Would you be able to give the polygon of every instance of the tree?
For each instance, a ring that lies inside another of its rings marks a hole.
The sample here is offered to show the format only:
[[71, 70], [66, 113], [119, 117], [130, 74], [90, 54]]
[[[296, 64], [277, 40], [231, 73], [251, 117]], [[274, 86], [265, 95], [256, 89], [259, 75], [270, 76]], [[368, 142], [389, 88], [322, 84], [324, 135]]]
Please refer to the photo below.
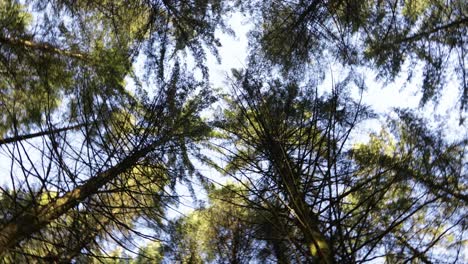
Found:
[[[88, 246], [106, 232], [107, 238], [119, 243], [111, 234], [111, 226], [119, 227], [121, 232], [131, 229], [133, 221], [146, 214], [155, 213], [168, 201], [162, 200], [144, 210], [142, 195], [156, 199], [166, 196], [155, 189], [131, 190], [134, 186], [126, 184], [126, 175], [141, 167], [161, 170], [156, 172], [141, 174], [137, 188], [152, 181], [163, 190], [185, 175], [177, 175], [180, 168], [188, 165], [186, 157], [194, 143], [206, 135], [207, 127], [199, 117], [199, 112], [212, 101], [206, 85], [192, 77], [179, 62], [178, 52], [189, 46], [200, 66], [204, 57], [199, 43], [214, 44], [213, 26], [224, 6], [215, 2], [197, 3], [198, 14], [188, 13], [187, 6], [177, 6], [168, 1], [154, 5], [147, 2], [133, 1], [122, 4], [112, 1], [51, 1], [46, 3], [31, 1], [28, 8], [15, 1], [1, 2], [1, 22], [3, 26], [0, 35], [2, 66], [2, 107], [6, 108], [1, 135], [13, 135], [3, 141], [3, 147], [11, 161], [11, 185], [15, 192], [8, 197], [15, 206], [19, 201], [18, 193], [26, 193], [31, 199], [1, 224], [0, 253], [7, 261], [11, 252], [15, 252], [43, 261], [48, 258], [72, 258], [89, 250]], [[159, 55], [148, 54], [147, 84], [157, 81], [153, 88], [154, 96], [147, 96], [140, 87], [134, 94], [125, 89], [124, 79], [133, 74], [131, 66], [139, 52], [154, 52], [154, 45], [158, 45]], [[25, 10], [35, 8], [38, 24], [28, 24], [29, 13]], [[28, 255], [28, 250], [42, 247], [49, 248], [51, 244], [56, 248], [51, 251], [40, 251]], [[85, 235], [74, 242], [72, 238], [84, 230], [90, 231]], [[71, 124], [66, 129], [54, 128], [59, 122]], [[113, 199], [122, 199], [123, 203], [112, 203], [107, 196], [114, 193]], [[28, 134], [20, 134], [19, 130], [41, 130]], [[88, 229], [98, 223], [105, 224], [105, 228]], [[57, 224], [62, 229], [56, 237], [53, 233]], [[39, 199], [45, 195], [49, 197], [46, 204]], [[33, 146], [35, 150], [29, 153], [25, 146]], [[72, 245], [63, 244], [63, 237], [67, 238]], [[203, 24], [203, 30], [199, 30], [199, 22]]]
[[241, 186], [229, 184], [219, 188], [212, 187], [209, 191], [209, 204], [204, 208], [200, 208], [185, 217], [176, 220], [172, 227], [171, 238], [173, 245], [170, 252], [166, 257], [174, 261], [182, 263], [247, 263], [255, 258], [256, 252], [255, 230], [252, 226], [250, 210], [245, 203], [245, 192]]
[[[238, 151], [229, 151], [233, 170], [239, 170], [249, 179], [261, 178], [255, 181], [259, 183], [253, 191], [260, 201], [271, 201], [270, 197], [275, 197], [284, 209], [286, 219], [292, 216], [291, 221], [301, 236], [298, 240], [298, 250], [310, 261], [317, 260], [332, 263], [332, 252], [337, 253], [336, 249], [332, 247], [333, 236], [325, 231], [333, 220], [333, 215], [337, 213], [332, 203], [335, 193], [339, 191], [337, 186], [345, 180], [338, 177], [338, 175], [348, 175], [346, 160], [342, 159], [343, 147], [352, 128], [366, 115], [365, 107], [345, 97], [340, 97], [346, 83], [341, 84], [341, 88], [328, 97], [317, 98], [313, 86], [300, 87], [296, 82], [284, 82], [274, 79], [265, 83], [262, 73], [248, 71], [244, 74], [235, 72], [237, 80], [234, 84], [235, 96], [232, 100], [231, 107], [235, 111], [226, 115], [226, 119], [220, 123], [220, 128], [224, 130]], [[326, 210], [328, 214], [322, 215], [322, 210]], [[340, 105], [348, 100], [345, 106]]]
[[[394, 0], [376, 1], [341, 0], [319, 1], [273, 1], [256, 1], [238, 4], [251, 11], [256, 25], [255, 30], [251, 33], [253, 58], [267, 60], [284, 69], [285, 72], [296, 69], [292, 75], [299, 73], [304, 69], [304, 64], [313, 66], [316, 71], [320, 71], [327, 57], [339, 59], [344, 65], [355, 67], [364, 65], [379, 72], [379, 76], [392, 81], [403, 70], [408, 71], [409, 79], [413, 75], [412, 68], [418, 63], [423, 66], [423, 81], [421, 86], [423, 94], [421, 100], [422, 105], [431, 100], [438, 101], [450, 74], [455, 73], [459, 82], [459, 102], [462, 122], [466, 109], [467, 91], [466, 68], [466, 26], [468, 22], [466, 2], [457, 0], [450, 1], [424, 0], [398, 1]], [[412, 66], [403, 69], [404, 62], [408, 62]]]
[[[235, 72], [234, 95], [228, 102], [232, 111], [227, 111], [218, 127], [228, 135], [224, 136], [232, 146], [220, 148], [230, 163], [222, 171], [239, 179], [248, 179], [252, 184], [249, 190], [252, 203], [261, 208], [270, 207], [269, 212], [285, 212], [276, 214], [282, 224], [289, 233], [282, 236], [293, 238], [291, 242], [301, 254], [300, 258], [288, 257], [289, 261], [319, 263], [350, 263], [367, 261], [384, 256], [389, 262], [418, 260], [428, 262], [439, 261], [443, 258], [455, 261], [459, 258], [459, 248], [464, 238], [453, 236], [465, 229], [463, 222], [465, 215], [462, 208], [466, 208], [466, 191], [463, 186], [464, 178], [465, 141], [451, 144], [445, 143], [440, 134], [433, 133], [425, 126], [423, 121], [405, 112], [400, 112], [400, 120], [393, 120], [396, 147], [389, 138], [371, 139], [369, 145], [351, 147], [348, 142], [359, 123], [371, 115], [364, 106], [346, 96], [346, 88], [353, 76], [338, 84], [331, 95], [320, 98], [315, 97], [314, 88], [280, 80], [268, 80], [261, 72], [247, 71], [243, 73]], [[440, 255], [435, 248], [439, 247], [450, 248], [447, 239], [454, 242], [450, 257]], [[448, 214], [443, 216], [435, 207]], [[427, 228], [433, 225], [439, 228]]]
[[[391, 120], [389, 130], [383, 130], [380, 134], [371, 136], [368, 144], [356, 146], [352, 152], [362, 174], [356, 180], [362, 189], [349, 197], [348, 206], [354, 215], [359, 215], [358, 219], [368, 219], [369, 222], [361, 220], [350, 224], [358, 226], [363, 230], [354, 236], [364, 236], [361, 243], [355, 243], [358, 248], [368, 247], [374, 251], [383, 245], [386, 258], [391, 262], [416, 260], [426, 263], [443, 262], [441, 261], [457, 262], [464, 239], [460, 234], [466, 229], [463, 223], [467, 204], [465, 171], [466, 165], [463, 160], [466, 159], [466, 139], [459, 142], [448, 143], [441, 139], [440, 132], [433, 132], [425, 125], [425, 121], [406, 111], [401, 111], [399, 120]], [[445, 248], [448, 254], [441, 253], [436, 249]]]
[[[63, 263], [67, 263], [77, 257], [82, 261], [88, 262], [107, 259], [99, 242], [114, 239], [120, 243], [125, 244], [138, 234], [135, 225], [137, 219], [143, 216], [152, 216], [155, 221], [159, 221], [168, 196], [164, 191], [168, 183], [167, 174], [162, 168], [138, 166], [131, 171], [122, 175], [118, 181], [113, 181], [109, 187], [95, 194], [87, 201], [82, 203], [80, 207], [72, 209], [42, 229], [35, 235], [21, 243], [22, 249], [3, 256], [3, 260], [12, 263], [41, 259], [45, 261], [53, 261]], [[39, 205], [45, 205], [53, 201], [57, 193], [52, 194], [42, 194]], [[2, 207], [11, 210], [12, 205]], [[142, 258], [147, 255], [142, 251]]]

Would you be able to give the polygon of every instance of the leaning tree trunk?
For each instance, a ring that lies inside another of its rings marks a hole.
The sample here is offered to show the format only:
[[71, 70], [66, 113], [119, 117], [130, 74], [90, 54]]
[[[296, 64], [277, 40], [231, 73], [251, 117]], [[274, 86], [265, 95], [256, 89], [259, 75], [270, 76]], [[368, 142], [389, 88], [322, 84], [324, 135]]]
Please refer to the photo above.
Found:
[[294, 211], [298, 223], [298, 227], [302, 233], [309, 249], [308, 252], [312, 257], [317, 258], [323, 263], [333, 263], [329, 243], [324, 235], [320, 230], [318, 217], [306, 203], [304, 194], [300, 190], [300, 184], [299, 179], [291, 166], [291, 162], [287, 154], [282, 147], [280, 142], [271, 138], [268, 143], [269, 149], [269, 155], [286, 189], [285, 191], [289, 200], [289, 205]]
[[92, 177], [82, 185], [66, 193], [61, 197], [46, 205], [30, 208], [12, 219], [9, 223], [3, 226], [0, 231], [0, 255], [4, 253], [8, 250], [16, 246], [23, 240], [29, 237], [33, 234], [39, 231], [53, 221], [57, 219], [84, 200], [97, 192], [102, 187], [120, 175], [134, 166], [138, 161], [149, 153], [158, 145], [165, 142], [157, 141], [150, 145], [134, 152], [114, 166]]

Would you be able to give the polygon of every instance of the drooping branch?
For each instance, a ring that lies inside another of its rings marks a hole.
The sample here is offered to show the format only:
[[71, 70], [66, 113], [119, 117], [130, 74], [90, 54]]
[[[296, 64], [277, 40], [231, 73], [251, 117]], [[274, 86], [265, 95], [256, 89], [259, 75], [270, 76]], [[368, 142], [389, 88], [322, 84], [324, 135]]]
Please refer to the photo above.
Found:
[[35, 42], [32, 40], [28, 40], [20, 38], [11, 37], [7, 37], [0, 35], [0, 44], [17, 47], [18, 46], [22, 47], [23, 49], [27, 49], [39, 51], [57, 55], [62, 56], [69, 57], [75, 59], [87, 61], [89, 60], [88, 56], [82, 52], [78, 51], [71, 51], [59, 48], [49, 43], [45, 42]]

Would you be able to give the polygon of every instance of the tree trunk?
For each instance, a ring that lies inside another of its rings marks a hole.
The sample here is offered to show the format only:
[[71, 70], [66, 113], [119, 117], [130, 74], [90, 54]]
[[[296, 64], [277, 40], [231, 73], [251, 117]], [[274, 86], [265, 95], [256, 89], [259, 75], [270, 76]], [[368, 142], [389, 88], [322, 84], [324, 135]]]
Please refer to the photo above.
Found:
[[332, 259], [329, 244], [326, 238], [319, 229], [319, 225], [318, 216], [311, 210], [306, 202], [305, 202], [303, 193], [299, 189], [299, 185], [298, 178], [291, 167], [290, 159], [283, 149], [280, 142], [271, 138], [268, 143], [269, 147], [269, 153], [276, 169], [286, 189], [286, 193], [289, 199], [289, 205], [293, 210], [298, 222], [298, 228], [302, 231], [306, 244], [307, 242], [308, 252], [312, 257], [317, 258], [323, 263], [332, 263]]
[[6, 144], [18, 142], [29, 139], [37, 137], [46, 136], [68, 131], [80, 128], [86, 125], [84, 122], [83, 124], [81, 124], [60, 128], [45, 131], [29, 134], [21, 135], [0, 139], [0, 146]]
[[156, 146], [164, 142], [158, 140], [149, 146], [134, 152], [124, 159], [121, 162], [105, 171], [98, 174], [90, 178], [87, 182], [71, 191], [67, 192], [61, 197], [43, 206], [34, 207], [27, 210], [12, 219], [11, 222], [3, 226], [0, 232], [0, 255], [9, 249], [15, 247], [20, 242], [46, 226], [54, 220], [65, 214], [69, 210], [77, 205], [84, 200], [97, 192], [102, 187], [135, 165], [141, 158], [145, 156]]

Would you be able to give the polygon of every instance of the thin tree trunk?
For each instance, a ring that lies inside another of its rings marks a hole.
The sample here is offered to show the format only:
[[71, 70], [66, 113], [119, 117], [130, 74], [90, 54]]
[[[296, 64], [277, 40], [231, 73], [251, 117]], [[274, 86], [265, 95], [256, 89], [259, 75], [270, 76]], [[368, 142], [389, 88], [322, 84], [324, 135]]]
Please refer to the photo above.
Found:
[[25, 140], [34, 138], [39, 137], [56, 134], [59, 133], [68, 131], [80, 128], [86, 125], [84, 122], [83, 124], [81, 124], [60, 128], [44, 131], [39, 132], [30, 134], [21, 135], [0, 139], [0, 146], [6, 144], [19, 142]]

